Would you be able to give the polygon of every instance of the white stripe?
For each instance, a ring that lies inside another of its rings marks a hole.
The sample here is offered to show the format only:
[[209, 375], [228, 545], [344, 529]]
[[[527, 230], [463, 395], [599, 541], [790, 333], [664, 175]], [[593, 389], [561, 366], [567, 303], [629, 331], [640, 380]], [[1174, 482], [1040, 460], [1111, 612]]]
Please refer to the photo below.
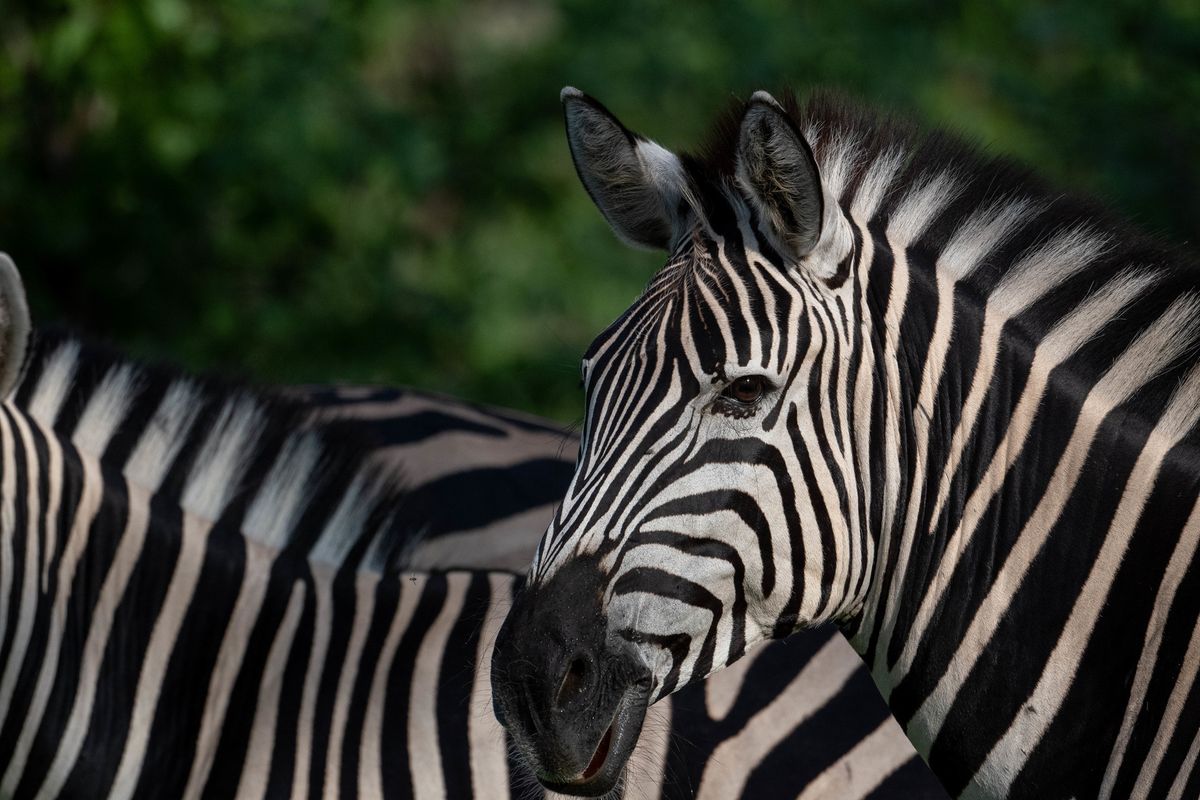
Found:
[[[29, 707], [13, 754], [0, 783], [0, 795], [10, 796], [15, 792], [45, 712], [58, 670], [58, 660], [65, 632], [69, 596], [76, 569], [84, 551], [90, 529], [104, 496], [98, 463], [81, 453], [82, 491], [60, 562], [46, 637], [46, 644]], [[26, 579], [26, 586], [36, 588], [37, 543], [36, 524], [38, 504], [36, 480], [30, 480], [30, 529]], [[22, 623], [31, 622], [36, 605], [32, 593], [26, 593], [22, 601]], [[5, 685], [0, 687], [0, 707], [7, 708], [16, 675], [12, 674], [13, 684], [8, 683], [10, 675], [6, 668]], [[14, 667], [25, 653], [23, 644], [14, 648], [8, 667]], [[28, 465], [37, 465], [30, 438], [26, 438]], [[27, 608], [30, 613], [28, 617], [23, 614]], [[18, 427], [24, 422], [18, 417]]]
[[[1074, 679], [1084, 652], [1090, 642], [1094, 628], [1151, 492], [1163, 457], [1190, 431], [1200, 417], [1200, 367], [1193, 370], [1175, 395], [1145, 444], [1127, 480], [1123, 494], [1084, 584], [1077, 595], [1069, 617], [1031, 695], [1002, 738], [993, 747], [964, 796], [972, 796], [980, 786], [1000, 787], [1006, 794], [1032, 750], [1028, 743], [1039, 741], [1055, 717]], [[1180, 535], [1194, 539], [1197, 531], [1185, 528]]]
[[354, 545], [359, 540], [372, 509], [372, 498], [375, 492], [364, 472], [360, 471], [346, 489], [337, 507], [324, 526], [308, 556], [310, 563], [336, 567], [343, 563]]
[[[1178, 300], [1128, 347], [1113, 366], [1096, 385], [1081, 408], [1076, 426], [1051, 479], [1035, 509], [1026, 522], [1003, 565], [995, 576], [988, 594], [976, 611], [955, 654], [935, 689], [925, 700], [908, 727], [908, 733], [921, 752], [926, 753], [945, 721], [952, 703], [987, 646], [1034, 559], [1041, 550], [1080, 476], [1093, 438], [1107, 414], [1189, 349], [1197, 313], [1195, 298], [1183, 297]], [[948, 576], [939, 571], [939, 580], [946, 580]]]
[[[855, 193], [850, 209], [852, 217], [865, 234], [863, 242], [873, 239], [866, 230], [869, 223], [875, 216], [881, 203], [891, 188], [892, 183], [905, 155], [899, 150], [888, 150], [877, 157], [867, 169]], [[870, 260], [864, 259], [863, 264], [869, 264]]]
[[[383, 797], [382, 765], [393, 753], [384, 751], [383, 716], [387, 706], [388, 681], [399, 641], [411, 623], [413, 614], [426, 587], [427, 575], [414, 576], [398, 582], [400, 594], [397, 610], [394, 614], [374, 671], [367, 703], [359, 749], [359, 766], [358, 787], [359, 795], [364, 798]], [[411, 767], [415, 773], [425, 767], [414, 763]]]
[[1167, 617], [1175, 599], [1179, 587], [1195, 555], [1200, 536], [1200, 499], [1194, 505], [1182, 532], [1176, 543], [1157, 592], [1132, 684], [1121, 727], [1114, 744], [1099, 795], [1100, 800], [1109, 800], [1119, 769], [1123, 766], [1127, 748], [1139, 715], [1143, 710], [1146, 696], [1157, 664]]
[[192, 382], [180, 379], [170, 385], [148, 423], [124, 468], [124, 473], [130, 481], [146, 488], [151, 492], [156, 492], [183, 445], [199, 410], [199, 392]]
[[89, 400], [72, 434], [71, 441], [81, 451], [92, 454], [98, 458], [102, 456], [117, 428], [124, 421], [135, 389], [136, 380], [133, 368], [127, 364], [111, 368]]
[[[132, 367], [127, 365], [110, 369], [98, 388], [91, 396], [74, 430], [71, 441], [79, 451], [101, 458], [117, 428], [128, 412], [128, 405], [134, 390], [135, 377]], [[50, 490], [46, 506], [46, 539], [42, 576], [43, 591], [48, 586], [50, 566], [55, 554], [57, 524], [61, 501], [62, 481], [52, 480], [49, 485]], [[55, 475], [61, 467], [61, 451], [58, 436], [48, 436], [47, 441], [49, 474]]]
[[854, 165], [862, 160], [859, 148], [859, 138], [855, 135], [851, 135], [846, 131], [838, 131], [842, 138], [828, 144], [823, 148], [821, 156], [820, 176], [829, 194], [836, 198], [841, 197]]
[[[386, 446], [370, 452], [370, 461], [385, 467], [401, 470], [406, 484], [414, 488], [439, 479], [456, 475], [467, 465], [472, 469], [508, 469], [530, 460], [556, 458], [565, 462], [571, 462], [576, 454], [577, 440], [564, 434], [534, 433], [522, 431], [508, 432], [502, 437], [470, 431], [454, 431], [439, 434], [412, 444]], [[417, 424], [396, 420], [397, 424]]]
[[[1152, 745], [1142, 765], [1134, 790], [1135, 797], [1148, 793], [1169, 744], [1189, 732], [1186, 722], [1182, 732], [1178, 727], [1183, 708], [1190, 696], [1200, 667], [1200, 626], [1195, 626], [1182, 664], [1176, 668], [1176, 679]], [[1160, 425], [1168, 429], [1163, 432], [1168, 441], [1181, 439], [1192, 428], [1200, 414], [1200, 366], [1193, 369], [1184, 384], [1179, 388]], [[1196, 528], [1185, 527], [1180, 536], [1191, 538], [1191, 550], [1195, 550], [1197, 537], [1200, 533]], [[1161, 616], [1166, 617], [1169, 610], [1164, 608]]]
[[[1168, 748], [1173, 741], [1192, 732], [1190, 724], [1185, 722], [1181, 730], [1179, 724], [1184, 706], [1192, 692], [1200, 666], [1200, 623], [1193, 628], [1184, 658], [1181, 664], [1152, 745], [1142, 765], [1131, 796], [1142, 797], [1147, 796]], [[1190, 752], [1189, 757], [1194, 759]]]
[[[953, 200], [959, 190], [953, 177], [942, 172], [910, 192], [900, 201], [887, 226], [886, 237], [891, 246], [893, 258], [892, 278], [884, 318], [884, 382], [886, 387], [897, 387], [901, 384], [898, 369], [899, 327], [908, 299], [910, 279], [907, 250], [924, 232], [944, 206]], [[900, 482], [900, 462], [898, 426], [885, 423], [882, 450], [884, 473], [882, 522], [878, 547], [882, 558], [895, 546], [906, 547], [906, 541], [894, 546], [892, 540], [895, 512], [899, 502]], [[874, 629], [883, 594], [879, 582], [883, 579], [881, 574], [873, 583], [864, 609], [863, 620], [855, 636], [855, 648], [864, 651]], [[899, 399], [894, 390], [884, 391], [883, 403], [885, 418], [890, 421], [899, 417]], [[884, 654], [880, 649], [872, 671], [881, 687], [885, 685]]]
[[889, 715], [874, 731], [856, 744], [837, 761], [812, 780], [798, 796], [798, 800], [849, 800], [868, 797], [890, 776], [917, 756], [896, 721]]
[[[1014, 228], [1028, 216], [1031, 206], [1028, 201], [1007, 201], [975, 212], [954, 234], [937, 259], [935, 266], [936, 292], [933, 329], [919, 384], [918, 393], [912, 413], [914, 448], [911, 463], [918, 465], [911, 478], [900, 548], [892, 577], [876, 654], [877, 674], [882, 674], [902, 594], [909, 584], [908, 567], [913, 544], [923, 532], [916, 531], [924, 504], [920, 501], [924, 494], [930, 436], [930, 423], [935, 414], [935, 399], [940, 393], [941, 383], [954, 330], [954, 292], [958, 281], [968, 278], [978, 265], [1011, 234]], [[889, 680], [879, 686], [886, 700], [894, 683]]]
[[300, 710], [297, 722], [297, 743], [292, 788], [292, 794], [296, 797], [307, 797], [309, 793], [309, 783], [315, 711], [320, 682], [326, 663], [327, 652], [332, 631], [331, 592], [332, 575], [319, 568], [313, 568], [314, 589], [313, 600], [315, 608], [312, 647], [307, 665]]
[[489, 589], [489, 606], [480, 633], [476, 655], [475, 678], [470, 695], [467, 733], [473, 794], [478, 797], [488, 796], [500, 800], [507, 800], [509, 783], [506, 737], [505, 731], [494, 715], [491, 682], [491, 658], [495, 640], [512, 601], [513, 577], [492, 572], [488, 575]]
[[262, 410], [254, 399], [244, 396], [226, 402], [197, 456], [184, 491], [181, 504], [188, 512], [212, 521], [219, 517], [229, 500], [239, 488], [243, 474], [253, 453], [253, 448], [258, 434], [265, 422]]
[[118, 770], [109, 796], [111, 800], [124, 800], [131, 797], [136, 789], [167, 667], [198, 580], [211, 524], [209, 520], [188, 514], [183, 517], [180, 549], [163, 604], [155, 621], [139, 676], [129, 728]]
[[[44, 555], [41, 575], [41, 589], [43, 593], [48, 592], [52, 564], [56, 552], [61, 510], [62, 495], [64, 487], [64, 470], [63, 444], [58, 436], [53, 434], [44, 437], [47, 455], [45, 464], [37, 465], [48, 477], [47, 485], [48, 491], [43, 522], [44, 542]], [[13, 411], [17, 414], [22, 413], [18, 410]]]
[[492, 522], [482, 527], [438, 536], [417, 541], [401, 560], [405, 569], [424, 571], [439, 571], [457, 569], [525, 571], [529, 567], [531, 556], [553, 516], [555, 504], [545, 504]]
[[754, 715], [738, 733], [722, 742], [713, 752], [706, 764], [696, 796], [697, 800], [719, 800], [742, 796], [750, 771], [736, 766], [758, 763], [806, 720], [819, 710], [844, 687], [845, 683], [862, 664], [839, 636], [833, 636], [812, 658], [772, 703]]
[[1192, 775], [1200, 750], [1200, 729], [1193, 736], [1192, 741], [1179, 771], [1168, 792], [1168, 800], [1181, 800], [1187, 784]]
[[[20, 601], [13, 595], [14, 551], [13, 546], [15, 538], [21, 533], [16, 530], [16, 499], [15, 495], [16, 475], [15, 446], [13, 430], [8, 421], [13, 408], [7, 404], [0, 412], [0, 469], [4, 470], [0, 476], [0, 553], [0, 601], [5, 609], [11, 608]], [[6, 641], [8, 633], [8, 614], [3, 612], [0, 616], [0, 644]], [[0, 717], [4, 716], [4, 711], [8, 706], [6, 700], [0, 703]], [[52, 472], [49, 476], [52, 482], [56, 481], [57, 472]]]
[[710, 676], [704, 683], [706, 713], [710, 719], [718, 722], [724, 719], [732, 709], [741, 691], [745, 676], [763, 651], [761, 647], [752, 650], [736, 661]]
[[437, 701], [442, 660], [449, 635], [462, 610], [470, 575], [461, 573], [447, 574], [447, 593], [443, 607], [419, 647], [410, 692], [409, 714], [407, 722], [409, 764], [414, 765], [412, 772], [414, 782], [413, 793], [414, 800], [442, 800], [446, 795], [442, 760], [438, 742], [439, 721], [437, 714]]
[[38, 795], [45, 798], [58, 797], [80, 755], [91, 718], [105, 652], [110, 642], [110, 636], [116, 612], [124, 597], [130, 579], [140, 557], [149, 525], [149, 498], [141, 488], [130, 486], [128, 490], [128, 514], [125, 528], [111, 566], [106, 575], [89, 625], [75, 684], [76, 691], [68, 719], [58, 743], [58, 748]]
[[29, 415], [47, 427], [53, 427], [73, 379], [80, 350], [79, 342], [68, 341], [57, 348], [53, 354], [46, 359], [45, 365], [31, 396], [28, 408]]
[[[1017, 461], [1025, 446], [1034, 419], [1047, 389], [1051, 372], [1115, 319], [1128, 304], [1153, 282], [1155, 276], [1143, 274], [1115, 278], [1082, 302], [1057, 324], [1038, 346], [1030, 365], [1028, 377], [1020, 398], [1009, 418], [1007, 431], [995, 450], [991, 461], [979, 477], [960, 514], [959, 521], [947, 542], [939, 569], [940, 578], [931, 583], [924, 595], [915, 617], [902, 653], [895, 666], [892, 678], [893, 686], [906, 675], [926, 634], [935, 610], [941, 603], [950, 582], [943, 577], [954, 573], [966, 548], [963, 539], [970, 536], [985, 510], [1004, 483], [1004, 477]], [[949, 479], [943, 479], [939, 503], [949, 494]], [[936, 511], [931, 519], [938, 519]]]
[[[236, 796], [241, 800], [254, 800], [265, 796], [276, 744], [275, 735], [285, 670], [292, 652], [292, 645], [304, 605], [305, 587], [302, 581], [296, 580], [293, 584], [285, 613], [271, 647], [260, 683], [254, 719]], [[281, 746], [286, 746], [290, 740], [285, 736]]]
[[377, 581], [373, 576], [361, 573], [356, 576], [354, 617], [335, 696], [324, 775], [323, 797], [334, 800], [339, 797], [340, 778], [342, 767], [342, 751], [351, 698], [361, 659], [363, 649], [373, 616]]
[[269, 549], [278, 550], [285, 546], [312, 494], [312, 482], [322, 448], [315, 434], [311, 432], [288, 436], [280, 448], [269, 472], [248, 511], [241, 532]]
[[[1005, 323], [1093, 261], [1103, 250], [1103, 241], [1070, 229], [1024, 257], [1008, 273], [988, 299], [980, 341], [979, 361], [958, 424], [951, 438], [931, 519], [938, 519], [949, 493], [950, 487], [992, 381], [1000, 345], [1000, 336]], [[1125, 273], [1114, 278], [1084, 301], [1055, 327], [1055, 332], [1069, 328], [1074, 320], [1079, 320], [1081, 311], [1104, 299], [1103, 308], [1132, 303], [1153, 278], [1150, 274]], [[1116, 314], [1120, 307], [1100, 315], [1103, 321], [1092, 330], [1086, 328], [1070, 337], [1071, 347], [1063, 349], [1060, 361], [1072, 354]], [[1047, 346], [1044, 341], [1039, 347], [1039, 353]]]
[[247, 540], [245, 568], [231, 617], [226, 627], [210, 678], [193, 760], [183, 795], [186, 800], [200, 797], [204, 789], [220, 743], [221, 733], [235, 681], [240, 674], [246, 650], [259, 615], [269, 582], [272, 564], [272, 553], [264, 552], [259, 545]]

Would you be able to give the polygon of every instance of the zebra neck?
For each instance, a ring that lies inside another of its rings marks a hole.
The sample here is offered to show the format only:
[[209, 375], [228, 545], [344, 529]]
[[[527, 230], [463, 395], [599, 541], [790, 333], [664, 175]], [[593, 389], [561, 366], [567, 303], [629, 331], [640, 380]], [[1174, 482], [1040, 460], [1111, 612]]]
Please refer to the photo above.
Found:
[[[1191, 631], [1178, 635], [1167, 625], [1172, 606], [1197, 607], [1180, 582], [1200, 542], [1195, 472], [1200, 416], [1200, 370], [1189, 356], [1200, 337], [1200, 308], [1191, 271], [1142, 266], [1105, 247], [1104, 235], [1075, 226], [1030, 225], [1011, 246], [979, 245], [987, 225], [1008, 215], [991, 207], [980, 219], [970, 248], [955, 243], [972, 218], [938, 240], [886, 242], [868, 262], [880, 342], [869, 354], [882, 366], [872, 409], [881, 434], [872, 444], [872, 487], [882, 487], [875, 566], [863, 613], [846, 630], [902, 725], [953, 794], [969, 784], [1009, 786], [1030, 756], [1029, 743], [1052, 729], [1064, 748], [1099, 764], [1128, 745], [1140, 725], [1161, 740], [1173, 726], [1143, 707], [1147, 689], [1134, 676], [1149, 676], [1156, 659], [1186, 663]], [[1126, 703], [1121, 735], [1106, 721], [1103, 736], [1081, 737], [1080, 715], [1100, 715], [1104, 698]], [[1117, 654], [1102, 644], [1113, 640], [1131, 645]]]
[[[886, 697], [906, 665], [897, 663], [913, 626], [924, 629], [929, 611], [918, 611], [935, 586], [948, 580], [945, 570], [949, 564], [978, 578], [957, 589], [956, 600], [969, 604], [972, 590], [990, 585], [995, 565], [989, 561], [990, 550], [961, 553], [963, 529], [976, 527], [989, 499], [998, 504], [993, 513], [1026, 514], [1029, 494], [1013, 487], [1001, 492], [1008, 463], [994, 461], [1003, 450], [1024, 440], [1030, 401], [1020, 389], [1027, 386], [1034, 400], [1056, 390], [1049, 371], [1062, 360], [1036, 364], [1029, 333], [1014, 329], [1013, 317], [1056, 285], [1019, 264], [1010, 271], [1023, 280], [982, 285], [965, 279], [1023, 207], [997, 215], [989, 208], [986, 222], [964, 225], [972, 235], [953, 234], [935, 247], [915, 245], [926, 222], [909, 220], [877, 234], [864, 249], [869, 266], [863, 278], [866, 296], [863, 305], [876, 328], [870, 362], [881, 365], [874, 379], [878, 395], [871, 413], [883, 421], [871, 465], [872, 486], [881, 487], [878, 515], [871, 520], [876, 546], [873, 575], [863, 615], [847, 628], [853, 644], [867, 662]], [[1024, 261], [1040, 266], [1053, 259], [1088, 260], [1093, 250], [1072, 240], [1055, 239]], [[896, 215], [932, 215], [937, 206], [918, 193], [913, 209], [902, 204]], [[1083, 338], [1082, 326], [1098, 320], [1086, 314], [1070, 335]], [[1114, 314], [1115, 303], [1100, 311]]]

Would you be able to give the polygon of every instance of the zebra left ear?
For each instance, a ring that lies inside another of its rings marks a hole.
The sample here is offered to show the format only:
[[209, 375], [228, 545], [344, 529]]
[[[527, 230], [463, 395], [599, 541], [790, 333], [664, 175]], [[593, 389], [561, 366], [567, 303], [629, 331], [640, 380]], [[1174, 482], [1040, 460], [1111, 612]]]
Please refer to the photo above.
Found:
[[566, 87], [561, 92], [568, 140], [575, 167], [586, 190], [618, 236], [635, 247], [669, 250], [681, 223], [679, 207], [686, 190], [683, 168], [678, 157], [664, 148], [631, 132], [599, 102], [572, 87]]
[[788, 114], [770, 94], [760, 90], [753, 95], [741, 122], [736, 153], [736, 169], [737, 179], [754, 204], [761, 220], [790, 256], [800, 259], [812, 253], [822, 236], [825, 207], [824, 191], [816, 162], [810, 146]]
[[7, 397], [16, 386], [25, 360], [31, 325], [26, 296], [20, 276], [14, 263], [5, 253], [0, 252], [0, 399]]

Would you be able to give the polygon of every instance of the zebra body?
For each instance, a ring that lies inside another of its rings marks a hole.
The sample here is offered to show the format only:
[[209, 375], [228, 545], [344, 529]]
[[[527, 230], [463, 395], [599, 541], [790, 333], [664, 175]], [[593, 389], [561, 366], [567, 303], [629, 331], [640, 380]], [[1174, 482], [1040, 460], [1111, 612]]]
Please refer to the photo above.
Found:
[[[223, 797], [381, 795], [376, 786], [403, 782], [409, 759], [386, 759], [384, 747], [409, 725], [426, 726], [434, 709], [381, 715], [391, 658], [361, 658], [366, 632], [399, 627], [433, 578], [356, 570], [356, 558], [371, 560], [373, 526], [389, 494], [354, 477], [317, 480], [324, 454], [309, 433], [286, 433], [269, 404], [242, 392], [216, 399], [188, 378], [162, 384], [128, 364], [105, 368], [95, 392], [71, 409], [73, 372], [90, 365], [69, 342], [44, 361], [44, 370], [28, 382], [27, 410], [11, 400], [0, 409], [6, 525], [0, 586], [7, 618], [0, 683], [2, 795], [21, 797]], [[319, 502], [323, 491], [340, 500]]]
[[511, 410], [481, 406], [420, 390], [377, 387], [298, 387], [285, 395], [313, 408], [311, 424], [335, 440], [345, 432], [370, 453], [370, 461], [404, 482], [406, 516], [426, 521], [424, 529], [410, 533], [412, 541], [403, 559], [406, 568], [424, 570], [446, 568], [524, 571], [570, 479], [578, 448], [578, 439], [546, 421]]
[[[581, 180], [619, 236], [672, 254], [640, 299], [594, 342], [583, 360], [588, 412], [576, 475], [534, 558], [531, 586], [507, 620], [495, 654], [497, 711], [545, 784], [576, 793], [597, 793], [612, 779], [649, 703], [736, 661], [759, 642], [832, 620], [842, 627], [915, 745], [953, 796], [969, 797], [1191, 797], [1200, 794], [1199, 592], [1197, 588], [1200, 384], [1200, 300], [1196, 259], [1151, 241], [1005, 163], [981, 157], [960, 143], [824, 99], [782, 105], [763, 92], [732, 111], [702, 155], [679, 157], [625, 129], [602, 105], [574, 90], [564, 90], [568, 139]], [[576, 695], [600, 712], [580, 716]]]
[[[538, 421], [406, 390], [306, 390], [287, 393], [297, 404], [148, 367], [59, 334], [38, 336], [22, 380], [0, 411], [0, 795], [16, 797], [528, 797], [533, 787], [490, 711], [490, 646], [521, 579], [508, 571], [410, 569], [404, 558], [454, 561], [447, 539], [470, 543], [463, 561], [478, 560], [487, 537], [514, 536], [530, 557], [533, 544], [517, 522], [530, 512], [551, 517], [542, 482], [565, 488], [575, 443]], [[725, 797], [740, 793], [813, 797], [941, 797], [941, 793], [886, 711], [845, 642], [827, 630], [761, 650], [724, 674], [655, 706], [648, 735], [632, 758], [629, 797]], [[480, 507], [446, 519], [430, 498], [479, 498]], [[513, 492], [525, 509], [492, 502]], [[490, 552], [512, 559], [511, 547]]]

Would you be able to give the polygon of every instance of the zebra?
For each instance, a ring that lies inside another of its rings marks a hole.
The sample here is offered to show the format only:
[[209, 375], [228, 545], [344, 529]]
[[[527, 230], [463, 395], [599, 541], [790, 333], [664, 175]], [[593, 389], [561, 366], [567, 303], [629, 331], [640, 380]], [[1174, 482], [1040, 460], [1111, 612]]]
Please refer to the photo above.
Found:
[[493, 660], [495, 711], [543, 784], [571, 794], [599, 794], [612, 785], [652, 703], [738, 661], [757, 644], [823, 623], [836, 623], [863, 660], [902, 727], [952, 797], [1200, 797], [1200, 640], [1199, 539], [1200, 265], [1194, 255], [1146, 237], [1093, 204], [1049, 188], [1026, 170], [961, 142], [819, 92], [805, 101], [758, 92], [723, 116], [703, 151], [679, 155], [630, 131], [597, 101], [570, 87], [561, 93], [571, 154], [583, 185], [620, 239], [670, 253], [639, 299], [593, 342], [582, 360], [586, 416], [576, 474], [536, 553], [527, 586], [499, 633]]
[[[312, 388], [283, 391], [283, 398], [138, 362], [57, 331], [22, 332], [9, 322], [4, 333], [0, 415], [0, 795], [15, 797], [530, 797], [524, 765], [512, 759], [490, 708], [490, 645], [522, 578], [506, 570], [411, 569], [402, 554], [452, 561], [450, 549], [405, 549], [404, 537], [480, 544], [479, 529], [500, 537], [515, 516], [506, 504], [461, 532], [411, 497], [458, 473], [472, 478], [446, 484], [471, 497], [487, 481], [486, 499], [505, 491], [537, 499], [541, 482], [570, 475], [520, 466], [573, 458], [574, 442], [538, 420], [409, 390]], [[656, 706], [649, 735], [631, 760], [638, 780], [629, 797], [724, 797], [744, 791], [810, 797], [941, 797], [841, 639], [825, 631], [762, 650], [712, 681]], [[14, 267], [0, 256], [0, 282], [8, 320], [27, 318]], [[549, 518], [552, 507], [538, 501], [527, 510]], [[796, 759], [785, 746], [802, 742], [807, 756]], [[27, 350], [23, 373], [8, 369]], [[485, 438], [453, 445], [465, 432]]]

